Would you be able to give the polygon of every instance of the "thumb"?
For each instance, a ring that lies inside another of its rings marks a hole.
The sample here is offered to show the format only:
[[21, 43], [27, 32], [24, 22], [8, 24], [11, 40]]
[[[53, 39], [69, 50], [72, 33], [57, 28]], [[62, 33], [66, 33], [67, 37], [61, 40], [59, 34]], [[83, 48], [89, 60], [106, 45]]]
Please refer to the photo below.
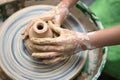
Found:
[[55, 24], [51, 21], [48, 21], [48, 23], [51, 29], [55, 32], [59, 34], [61, 33], [62, 29], [59, 24]]

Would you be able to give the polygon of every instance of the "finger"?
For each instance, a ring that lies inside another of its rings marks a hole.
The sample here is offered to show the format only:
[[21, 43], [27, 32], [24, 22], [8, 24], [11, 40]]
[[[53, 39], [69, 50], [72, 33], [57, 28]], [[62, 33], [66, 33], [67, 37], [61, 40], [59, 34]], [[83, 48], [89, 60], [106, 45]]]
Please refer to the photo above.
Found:
[[54, 20], [49, 20], [48, 23], [50, 26], [51, 28], [51, 26], [54, 27], [60, 27], [61, 24], [56, 23]]
[[34, 46], [36, 46], [28, 39], [24, 41], [24, 45], [25, 43], [26, 48], [28, 51], [28, 52], [32, 54], [34, 52], [39, 52], [40, 50], [35, 48]]
[[39, 44], [43, 45], [41, 44], [46, 45], [46, 44], [49, 45], [50, 44], [55, 45], [59, 44], [59, 38], [30, 38], [31, 42], [35, 44], [38, 44], [41, 45]]
[[59, 57], [49, 60], [43, 60], [43, 63], [48, 64], [54, 64], [64, 60], [67, 60], [69, 58], [67, 57]]
[[48, 46], [44, 45], [40, 46], [41, 45], [33, 45], [32, 47], [38, 51], [47, 52], [63, 52], [64, 51], [64, 47], [60, 46], [50, 45], [46, 45]]
[[53, 23], [55, 22], [50, 20], [49, 19], [48, 24], [51, 28], [56, 27], [60, 27], [60, 24]]
[[61, 32], [60, 28], [59, 30], [57, 29], [53, 29], [56, 27], [60, 27], [60, 24], [56, 24], [52, 21], [48, 21], [48, 24], [52, 30], [52, 31], [54, 35], [53, 37], [55, 38], [60, 36]]
[[62, 29], [62, 27], [61, 29], [59, 24], [55, 24], [51, 21], [48, 21], [48, 23], [53, 31], [54, 31], [59, 34], [61, 33]]
[[52, 58], [62, 55], [61, 53], [55, 52], [42, 52], [40, 53], [32, 53], [32, 57], [37, 58], [46, 58], [44, 59], [49, 58], [47, 59]]

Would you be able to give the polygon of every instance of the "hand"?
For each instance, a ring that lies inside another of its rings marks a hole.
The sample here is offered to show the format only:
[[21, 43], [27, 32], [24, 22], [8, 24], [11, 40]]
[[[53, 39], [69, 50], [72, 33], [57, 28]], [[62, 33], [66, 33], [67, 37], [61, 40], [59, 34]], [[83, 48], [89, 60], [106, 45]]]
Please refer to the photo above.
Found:
[[[24, 29], [22, 33], [23, 38], [24, 40], [28, 38], [29, 38], [29, 32], [30, 30], [37, 21], [42, 21], [46, 23], [46, 25], [48, 21], [52, 21], [54, 17], [55, 13], [55, 10], [51, 10], [50, 12], [49, 10], [49, 13], [42, 14], [31, 20], [28, 24]], [[55, 24], [59, 26], [61, 25], [57, 24]]]
[[44, 14], [42, 14], [39, 16], [31, 20], [27, 26], [23, 31], [22, 34], [24, 39], [28, 38], [28, 33], [30, 29], [33, 25], [34, 23], [40, 20], [45, 21], [47, 23], [49, 21], [55, 22], [53, 23], [57, 25], [56, 26], [60, 27], [62, 22], [63, 22], [64, 19], [67, 14], [68, 11], [67, 8], [62, 8], [64, 7], [60, 8], [56, 7], [56, 8], [51, 10], [48, 12]]
[[[44, 46], [40, 44], [36, 44], [34, 40], [39, 40], [39, 38], [31, 38], [29, 37], [29, 33], [28, 33], [31, 28], [36, 21], [42, 20], [46, 22], [46, 23], [50, 23], [50, 21], [52, 26], [53, 26], [52, 22], [54, 23], [54, 27], [60, 27], [60, 26], [63, 21], [65, 17], [68, 13], [69, 12], [67, 6], [65, 4], [61, 4], [61, 2], [56, 8], [45, 14], [43, 14], [32, 20], [29, 24], [24, 31], [22, 35], [23, 35], [25, 43], [25, 45], [29, 45], [27, 47], [28, 51], [29, 51], [31, 52], [33, 57], [42, 59], [43, 61], [43, 63], [49, 64], [61, 61], [70, 58], [66, 55], [67, 56], [63, 55], [64, 51], [53, 51], [53, 52], [48, 50], [48, 52], [41, 49], [42, 46], [42, 49], [45, 45]], [[63, 48], [61, 46], [63, 45], [60, 45], [61, 48], [59, 49]], [[71, 48], [71, 44], [70, 47], [68, 48]], [[56, 37], [56, 36], [57, 35], [53, 36]], [[65, 47], [64, 45], [63, 49]]]
[[33, 47], [34, 48], [41, 51], [41, 52], [45, 52], [43, 53], [44, 54], [40, 53], [35, 56], [35, 54], [31, 54], [35, 57], [38, 57], [39, 54], [39, 58], [46, 58], [55, 57], [61, 55], [68, 57], [69, 57], [74, 54], [80, 51], [86, 50], [86, 47], [85, 42], [90, 39], [88, 37], [85, 33], [80, 33], [72, 31], [65, 29], [63, 29], [59, 27], [55, 27], [55, 25], [51, 22], [48, 23], [52, 26], [51, 28], [54, 32], [58, 34], [60, 36], [53, 38], [32, 38], [30, 39], [33, 44], [35, 45], [31, 47]]

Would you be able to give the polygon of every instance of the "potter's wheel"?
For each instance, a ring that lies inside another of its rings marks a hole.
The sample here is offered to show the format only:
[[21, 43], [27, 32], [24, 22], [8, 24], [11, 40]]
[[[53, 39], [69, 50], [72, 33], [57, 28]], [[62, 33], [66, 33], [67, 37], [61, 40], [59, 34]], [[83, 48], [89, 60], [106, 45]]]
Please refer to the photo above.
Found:
[[[53, 8], [53, 6], [41, 5], [37, 6], [32, 6], [21, 10], [14, 14], [3, 24], [2, 29], [0, 34], [1, 38], [0, 45], [0, 53], [3, 53], [1, 54], [0, 55], [0, 65], [7, 75], [13, 79], [18, 80], [27, 80], [25, 79], [34, 80], [68, 80], [74, 77], [75, 77], [75, 75], [79, 73], [84, 65], [86, 60], [88, 51], [82, 52], [80, 52], [70, 58], [69, 60], [55, 64], [51, 65], [47, 65], [39, 63], [39, 61], [35, 61], [30, 55], [26, 49], [23, 42], [22, 38], [21, 33], [24, 28], [28, 23], [30, 20], [37, 16], [46, 12], [47, 12]], [[80, 23], [70, 14], [66, 19], [63, 24], [62, 26], [69, 29], [76, 30], [82, 32], [84, 32], [84, 29]]]

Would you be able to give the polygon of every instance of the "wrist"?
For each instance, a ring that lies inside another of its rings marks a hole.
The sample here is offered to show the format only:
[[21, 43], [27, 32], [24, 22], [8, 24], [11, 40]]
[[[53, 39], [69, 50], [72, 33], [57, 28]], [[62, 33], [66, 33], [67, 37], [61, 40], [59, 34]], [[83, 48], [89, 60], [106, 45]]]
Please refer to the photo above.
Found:
[[67, 15], [69, 12], [69, 8], [68, 3], [61, 1], [63, 2], [60, 2], [56, 8], [56, 14], [61, 14], [62, 13]]
[[60, 2], [56, 8], [55, 10], [55, 14], [54, 18], [56, 23], [61, 24], [66, 17], [69, 13], [69, 10], [67, 5], [65, 4], [67, 3], [61, 2]]
[[95, 46], [91, 45], [91, 42], [90, 35], [91, 37], [90, 33], [78, 33], [78, 38], [80, 46], [81, 44], [81, 48], [84, 52], [84, 50], [90, 50], [95, 48]]
[[61, 3], [64, 3], [68, 9], [69, 9], [74, 6], [77, 2], [79, 0], [62, 0]]
[[59, 7], [64, 7], [69, 9], [70, 7], [70, 3], [67, 1], [63, 0], [56, 6]]

